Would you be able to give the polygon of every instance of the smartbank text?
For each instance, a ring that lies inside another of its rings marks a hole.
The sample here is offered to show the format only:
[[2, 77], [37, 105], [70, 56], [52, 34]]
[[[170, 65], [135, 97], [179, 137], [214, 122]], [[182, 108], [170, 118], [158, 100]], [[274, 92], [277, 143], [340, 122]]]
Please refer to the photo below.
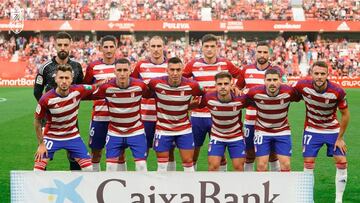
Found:
[[23, 78], [15, 79], [1, 79], [0, 77], [0, 86], [32, 86], [34, 85], [34, 81], [33, 79], [31, 80]]
[[[271, 193], [270, 181], [262, 182], [263, 196], [255, 192], [253, 193], [241, 194], [229, 193], [225, 193], [223, 196], [219, 195], [221, 188], [219, 184], [213, 181], [199, 181], [200, 193], [195, 192], [193, 193], [160, 193], [156, 191], [156, 187], [152, 185], [149, 186], [149, 190], [145, 193], [130, 193], [131, 199], [131, 203], [196, 203], [262, 203], [274, 203], [280, 198], [280, 194]], [[119, 190], [126, 190], [127, 184], [126, 180], [118, 179], [109, 179], [104, 181], [98, 186], [96, 194], [97, 202], [101, 203], [105, 203], [104, 193], [107, 184], [115, 182], [119, 184]], [[119, 195], [119, 201], [120, 203], [122, 198]], [[119, 191], [115, 191], [113, 192], [119, 193]], [[213, 192], [206, 192], [211, 191]]]

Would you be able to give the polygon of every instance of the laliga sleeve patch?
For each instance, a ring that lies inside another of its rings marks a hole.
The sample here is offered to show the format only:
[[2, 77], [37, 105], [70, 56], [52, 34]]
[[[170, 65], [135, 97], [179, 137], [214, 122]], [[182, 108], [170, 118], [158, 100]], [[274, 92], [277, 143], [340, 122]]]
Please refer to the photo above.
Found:
[[43, 85], [43, 77], [40, 75], [38, 75], [36, 79], [36, 84]]
[[36, 111], [37, 114], [40, 114], [41, 110], [41, 108], [40, 104], [37, 104]]
[[92, 86], [90, 85], [84, 85], [84, 89], [87, 90], [92, 90]]

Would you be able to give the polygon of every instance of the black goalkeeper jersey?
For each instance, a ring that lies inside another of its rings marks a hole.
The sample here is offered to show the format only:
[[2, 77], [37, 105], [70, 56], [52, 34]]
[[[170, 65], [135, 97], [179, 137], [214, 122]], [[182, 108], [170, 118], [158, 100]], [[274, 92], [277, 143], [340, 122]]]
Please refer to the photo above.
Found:
[[[55, 82], [55, 75], [56, 67], [58, 64], [55, 59], [55, 57], [52, 58], [52, 59], [48, 61], [39, 68], [36, 78], [35, 77], [34, 94], [35, 98], [39, 101], [43, 93], [43, 92], [45, 88], [45, 92], [56, 87], [57, 86]], [[67, 62], [72, 67], [74, 75], [73, 82], [73, 84], [78, 84], [82, 83], [84, 77], [81, 64], [69, 58]]]

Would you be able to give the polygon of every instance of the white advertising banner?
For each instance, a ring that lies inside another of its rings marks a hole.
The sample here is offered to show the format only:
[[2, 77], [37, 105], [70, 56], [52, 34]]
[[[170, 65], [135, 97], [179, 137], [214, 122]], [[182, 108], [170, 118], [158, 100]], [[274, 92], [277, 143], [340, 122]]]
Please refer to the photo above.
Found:
[[313, 179], [312, 175], [301, 172], [280, 173], [270, 172], [248, 172], [244, 173], [236, 172], [196, 172], [192, 173], [180, 172], [170, 172], [166, 173], [148, 172], [145, 173], [135, 172], [48, 172], [11, 171], [11, 202], [33, 202], [65, 203], [69, 202], [80, 203], [90, 203], [94, 202], [105, 203], [213, 203], [313, 203]]

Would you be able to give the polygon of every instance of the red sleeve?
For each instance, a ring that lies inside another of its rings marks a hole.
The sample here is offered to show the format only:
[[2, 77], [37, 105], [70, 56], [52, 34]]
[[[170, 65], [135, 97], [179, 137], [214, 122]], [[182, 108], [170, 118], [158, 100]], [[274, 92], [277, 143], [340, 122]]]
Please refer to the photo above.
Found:
[[132, 72], [130, 76], [131, 77], [135, 78], [140, 79], [140, 68], [141, 62], [138, 62]]
[[346, 98], [346, 94], [344, 90], [341, 90], [338, 100], [338, 108], [340, 109], [344, 109], [348, 108], [348, 106]]
[[243, 89], [244, 88], [246, 84], [244, 74], [245, 76], [244, 72], [245, 74], [245, 68], [244, 68], [240, 70], [239, 75], [237, 78], [236, 86], [240, 88], [241, 89]]
[[202, 97], [201, 100], [201, 101], [198, 108], [201, 108], [199, 109], [204, 108], [207, 106], [207, 96], [206, 95]]
[[37, 105], [35, 113], [35, 118], [40, 120], [41, 119], [45, 118], [46, 114], [46, 109], [47, 111], [46, 105], [46, 101], [45, 103], [44, 99], [40, 99], [38, 104]]
[[89, 98], [90, 100], [105, 99], [106, 95], [105, 93], [108, 86], [108, 84], [104, 84], [100, 86], [92, 93], [92, 96], [91, 94]]
[[193, 60], [188, 63], [186, 65], [183, 71], [183, 74], [182, 75], [187, 78], [191, 78], [193, 76], [192, 73], [192, 67], [195, 61], [196, 60]]
[[142, 93], [142, 97], [145, 98], [152, 98], [152, 92], [146, 84], [142, 82], [141, 85], [142, 91], [143, 89]]
[[85, 77], [84, 78], [83, 83], [86, 84], [92, 84], [94, 83], [93, 79], [94, 79], [93, 69], [93, 65], [91, 64], [89, 64], [86, 69]]
[[95, 85], [82, 85], [80, 86], [81, 98], [85, 100], [89, 99], [89, 98], [97, 88], [96, 87]]
[[238, 78], [240, 76], [241, 72], [242, 72], [240, 68], [236, 67], [231, 61], [226, 61], [227, 63], [227, 65], [229, 72], [233, 77], [234, 78]]
[[195, 96], [202, 96], [204, 93], [200, 88], [199, 84], [197, 82], [193, 82], [192, 85], [192, 95]]
[[295, 88], [291, 87], [291, 101], [299, 102], [301, 100], [301, 96], [297, 90]]

